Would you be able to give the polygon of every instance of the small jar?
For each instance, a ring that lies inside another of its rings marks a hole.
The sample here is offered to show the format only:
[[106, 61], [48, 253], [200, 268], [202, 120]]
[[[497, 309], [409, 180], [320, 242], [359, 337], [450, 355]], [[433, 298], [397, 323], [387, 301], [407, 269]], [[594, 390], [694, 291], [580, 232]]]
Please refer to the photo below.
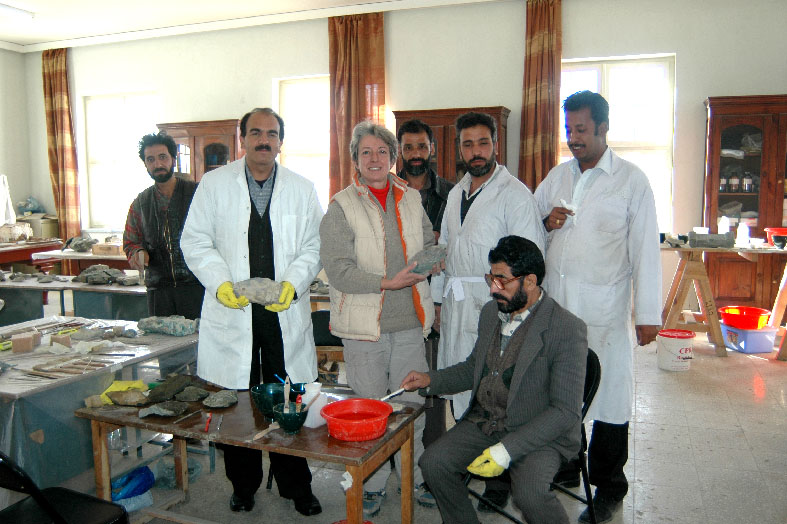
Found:
[[750, 173], [746, 172], [742, 180], [742, 191], [749, 193], [754, 191], [753, 184], [753, 179]]
[[729, 192], [739, 192], [740, 188], [740, 178], [736, 175], [732, 175], [729, 179], [728, 184], [728, 188]]
[[719, 192], [726, 192], [728, 183], [726, 176], [722, 175], [720, 176], [719, 185]]

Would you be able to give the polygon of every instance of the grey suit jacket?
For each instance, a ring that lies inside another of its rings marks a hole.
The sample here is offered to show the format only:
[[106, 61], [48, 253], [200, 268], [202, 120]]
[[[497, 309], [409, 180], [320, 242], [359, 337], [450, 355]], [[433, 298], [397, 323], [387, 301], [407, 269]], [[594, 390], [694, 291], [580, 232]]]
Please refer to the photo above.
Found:
[[[555, 449], [567, 458], [574, 457], [579, 450], [581, 435], [580, 430], [582, 402], [588, 349], [585, 323], [562, 307], [544, 292], [541, 305], [537, 308], [520, 350], [513, 373], [507, 405], [506, 435], [501, 439], [513, 461], [535, 450], [547, 447]], [[483, 307], [479, 320], [478, 339], [470, 356], [463, 362], [442, 370], [428, 372], [431, 380], [428, 390], [429, 395], [451, 394], [472, 389], [473, 402], [481, 379], [486, 356], [497, 326], [500, 322], [496, 301], [492, 300]]]

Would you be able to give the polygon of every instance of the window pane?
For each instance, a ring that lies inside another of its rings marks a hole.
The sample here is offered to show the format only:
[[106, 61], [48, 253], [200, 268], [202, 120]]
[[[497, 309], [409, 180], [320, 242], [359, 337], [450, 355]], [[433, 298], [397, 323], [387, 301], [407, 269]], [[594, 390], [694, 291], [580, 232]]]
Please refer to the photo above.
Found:
[[669, 72], [666, 63], [611, 64], [608, 68], [608, 80], [607, 91], [610, 104], [610, 129], [608, 135], [608, 141], [648, 142], [654, 144], [669, 145], [672, 134], [672, 91], [670, 84]]
[[[575, 68], [575, 66], [561, 72], [561, 83], [560, 96], [561, 104], [570, 95], [583, 90], [589, 90], [593, 92], [600, 92], [601, 69], [596, 66], [589, 68]], [[565, 126], [565, 116], [561, 107], [560, 116], [560, 141], [566, 143]]]
[[665, 232], [672, 230], [672, 197], [671, 193], [672, 171], [671, 155], [665, 150], [630, 150], [616, 149], [614, 153], [636, 165], [645, 172], [649, 180], [654, 195], [659, 226], [659, 230]]

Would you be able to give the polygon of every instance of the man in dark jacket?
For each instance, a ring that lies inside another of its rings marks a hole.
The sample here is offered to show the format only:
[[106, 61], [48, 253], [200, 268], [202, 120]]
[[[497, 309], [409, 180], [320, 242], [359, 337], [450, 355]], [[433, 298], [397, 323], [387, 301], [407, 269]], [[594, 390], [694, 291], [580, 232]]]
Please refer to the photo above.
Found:
[[180, 248], [180, 236], [197, 184], [173, 177], [177, 154], [177, 146], [173, 139], [164, 133], [144, 135], [139, 143], [139, 155], [155, 183], [137, 196], [130, 206], [123, 236], [123, 248], [132, 268], [145, 272], [145, 283], [147, 290], [148, 314], [155, 316], [181, 315], [190, 319], [199, 318], [205, 289], [187, 267]]
[[443, 214], [448, 194], [454, 184], [438, 176], [436, 172], [431, 168], [431, 159], [434, 148], [433, 141], [433, 133], [430, 127], [420, 120], [410, 120], [403, 123], [397, 133], [397, 139], [400, 145], [403, 164], [403, 169], [398, 173], [399, 177], [407, 181], [409, 186], [420, 191], [423, 206], [432, 224], [435, 235], [435, 241], [439, 237]]

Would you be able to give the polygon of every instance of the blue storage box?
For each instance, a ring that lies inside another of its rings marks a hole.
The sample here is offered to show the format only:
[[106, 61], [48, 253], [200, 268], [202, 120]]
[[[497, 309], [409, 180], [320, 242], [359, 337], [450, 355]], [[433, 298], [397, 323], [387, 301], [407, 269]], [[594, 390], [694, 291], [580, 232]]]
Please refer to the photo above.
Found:
[[754, 353], [770, 353], [774, 348], [774, 343], [778, 328], [765, 327], [758, 330], [749, 330], [728, 326], [721, 322], [722, 333], [726, 347], [740, 352], [749, 354]]

